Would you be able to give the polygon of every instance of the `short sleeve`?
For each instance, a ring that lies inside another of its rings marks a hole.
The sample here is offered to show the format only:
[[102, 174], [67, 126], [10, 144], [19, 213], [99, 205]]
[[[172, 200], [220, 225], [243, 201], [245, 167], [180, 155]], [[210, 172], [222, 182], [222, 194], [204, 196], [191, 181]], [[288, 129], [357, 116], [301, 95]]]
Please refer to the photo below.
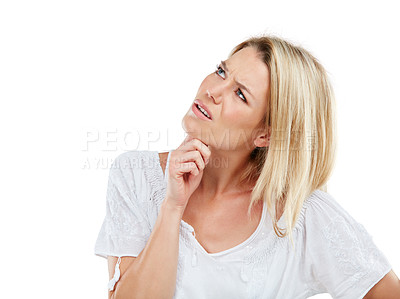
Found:
[[319, 190], [309, 200], [305, 217], [307, 254], [314, 283], [324, 289], [318, 290], [323, 293], [327, 292], [334, 298], [361, 298], [391, 270], [391, 266], [385, 256], [377, 247], [363, 225], [354, 220], [335, 200], [332, 196], [325, 192]]
[[151, 233], [151, 228], [147, 213], [149, 200], [145, 200], [148, 196], [148, 189], [142, 167], [139, 167], [141, 156], [139, 151], [131, 151], [118, 155], [110, 167], [106, 197], [106, 214], [95, 244], [95, 254], [107, 258], [107, 256], [130, 256], [137, 257], [144, 247]]

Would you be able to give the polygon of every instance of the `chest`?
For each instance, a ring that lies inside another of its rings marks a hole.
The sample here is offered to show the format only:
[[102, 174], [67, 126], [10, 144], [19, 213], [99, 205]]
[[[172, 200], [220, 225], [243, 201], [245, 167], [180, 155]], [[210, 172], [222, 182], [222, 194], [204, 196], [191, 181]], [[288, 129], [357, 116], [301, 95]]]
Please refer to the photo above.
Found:
[[249, 198], [241, 198], [236, 200], [226, 201], [216, 201], [210, 204], [201, 204], [201, 201], [189, 201], [182, 218], [185, 222], [191, 225], [194, 229], [195, 237], [199, 244], [209, 253], [217, 253], [234, 247], [246, 241], [256, 230], [260, 222], [262, 214], [262, 203], [255, 204], [250, 217], [247, 212], [249, 203]]
[[[179, 293], [180, 288], [177, 281], [178, 298], [289, 298], [306, 298], [309, 278], [304, 279], [305, 271], [301, 257], [305, 252], [288, 250], [292, 245], [284, 240], [273, 237], [274, 231], [268, 225], [260, 226], [256, 236], [244, 242], [245, 245], [229, 252], [210, 256], [201, 250], [196, 239], [189, 235], [185, 235], [185, 241], [180, 244], [182, 266], [178, 267], [178, 273], [177, 280], [181, 280], [183, 292]], [[214, 251], [206, 250], [210, 253], [218, 253], [228, 248], [219, 248]], [[190, 233], [191, 230], [183, 229], [182, 234]], [[300, 247], [295, 237], [296, 248]]]

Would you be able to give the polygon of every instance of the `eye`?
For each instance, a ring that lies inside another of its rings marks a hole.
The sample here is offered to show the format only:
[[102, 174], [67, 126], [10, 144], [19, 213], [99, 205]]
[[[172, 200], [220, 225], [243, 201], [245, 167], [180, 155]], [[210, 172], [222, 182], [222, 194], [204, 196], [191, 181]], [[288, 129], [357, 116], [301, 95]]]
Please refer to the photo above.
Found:
[[[217, 64], [216, 66], [216, 70], [215, 73], [219, 76], [221, 76], [221, 73], [225, 74], [225, 72], [220, 65]], [[223, 77], [224, 79], [226, 78], [224, 77]]]
[[242, 99], [243, 99], [244, 102], [248, 102], [247, 101], [244, 95], [240, 89], [239, 88], [236, 92], [237, 95]]
[[[224, 79], [225, 79], [225, 76], [221, 76], [222, 72], [225, 75], [225, 72], [220, 65], [217, 64], [216, 66], [216, 70], [215, 72], [216, 74]], [[239, 89], [234, 93], [236, 93], [238, 97], [242, 99], [243, 101], [247, 103], [247, 101], [244, 95], [240, 89]]]

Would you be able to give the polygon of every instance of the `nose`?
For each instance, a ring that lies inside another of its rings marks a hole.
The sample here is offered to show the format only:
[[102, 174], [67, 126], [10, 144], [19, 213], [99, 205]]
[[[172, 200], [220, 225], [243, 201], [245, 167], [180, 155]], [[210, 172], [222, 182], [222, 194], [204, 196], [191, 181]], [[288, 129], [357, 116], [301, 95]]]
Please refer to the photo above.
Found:
[[207, 94], [208, 97], [212, 99], [215, 104], [220, 104], [222, 100], [222, 90], [218, 90], [218, 86], [217, 88], [215, 88], [210, 91], [210, 89], [208, 89], [206, 90]]
[[228, 78], [220, 82], [216, 83], [206, 89], [207, 96], [213, 100], [215, 104], [220, 104], [225, 97], [229, 96], [229, 93], [233, 90], [234, 86], [234, 81], [230, 80]]
[[211, 98], [215, 103], [215, 98], [212, 94], [211, 96], [211, 93], [207, 88], [206, 92], [208, 97]]

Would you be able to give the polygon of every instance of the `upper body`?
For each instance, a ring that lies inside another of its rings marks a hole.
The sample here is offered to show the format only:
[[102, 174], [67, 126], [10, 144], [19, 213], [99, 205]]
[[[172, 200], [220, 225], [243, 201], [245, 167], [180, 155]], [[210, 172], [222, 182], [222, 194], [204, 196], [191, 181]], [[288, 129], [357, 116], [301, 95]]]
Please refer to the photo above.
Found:
[[[306, 298], [315, 294], [328, 292], [335, 298], [362, 298], [379, 281], [390, 272], [391, 266], [383, 254], [376, 246], [362, 225], [358, 223], [326, 192], [316, 190], [304, 203], [301, 216], [296, 224], [294, 231], [294, 249], [288, 238], [279, 238], [274, 234], [268, 214], [264, 206], [258, 224], [249, 237], [239, 244], [232, 243], [228, 249], [225, 244], [212, 245], [213, 240], [206, 237], [223, 232], [223, 228], [182, 221], [180, 230], [178, 271], [175, 298], [255, 298]], [[110, 173], [107, 197], [107, 214], [96, 244], [96, 254], [106, 257], [111, 256], [138, 256], [145, 245], [157, 217], [161, 203], [165, 197], [168, 173], [168, 162], [156, 152], [132, 151], [120, 155], [115, 161]], [[197, 226], [204, 236], [203, 240], [197, 240]], [[234, 234], [237, 242], [241, 240], [241, 234]], [[278, 223], [284, 227], [283, 217]], [[164, 174], [163, 167], [164, 162], [166, 170]], [[231, 233], [226, 231], [224, 237]], [[211, 247], [217, 250], [206, 250]]]
[[[336, 145], [336, 125], [334, 96], [327, 74], [317, 59], [304, 49], [279, 38], [266, 36], [251, 38], [235, 47], [230, 56], [202, 81], [194, 100], [182, 120], [182, 126], [188, 136], [180, 146], [169, 154], [164, 175], [159, 156], [155, 152], [133, 151], [120, 155], [114, 165], [125, 164], [129, 166], [110, 170], [107, 215], [97, 242], [96, 253], [109, 258], [110, 277], [115, 264], [115, 276], [111, 283], [118, 282], [119, 264], [123, 275], [115, 294], [122, 292], [124, 298], [132, 297], [132, 292], [158, 297], [197, 298], [304, 298], [320, 292], [328, 292], [337, 298], [357, 298], [400, 293], [400, 282], [393, 275], [387, 260], [374, 244], [365, 229], [343, 210], [329, 194], [323, 191], [333, 169]], [[157, 280], [157, 289], [151, 287], [150, 279]], [[129, 167], [132, 162], [140, 162], [138, 167]], [[157, 263], [164, 265], [159, 269]]]

